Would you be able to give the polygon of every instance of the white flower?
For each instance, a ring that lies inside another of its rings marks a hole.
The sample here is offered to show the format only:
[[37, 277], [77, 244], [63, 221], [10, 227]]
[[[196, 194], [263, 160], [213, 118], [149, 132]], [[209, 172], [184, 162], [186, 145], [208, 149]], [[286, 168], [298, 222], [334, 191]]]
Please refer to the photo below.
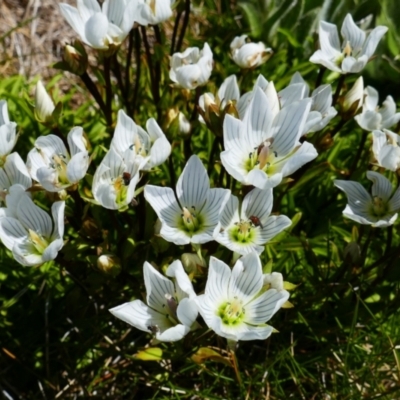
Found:
[[231, 195], [220, 217], [220, 229], [215, 236], [215, 240], [237, 253], [244, 255], [253, 251], [261, 254], [264, 249], [263, 245], [284, 229], [291, 225], [291, 220], [287, 217], [282, 215], [278, 216], [270, 216], [272, 208], [273, 198], [272, 189], [261, 190], [256, 188], [245, 196], [239, 217], [239, 202], [237, 197]]
[[139, 126], [137, 126], [131, 118], [127, 116], [123, 110], [118, 111], [118, 119], [111, 145], [118, 153], [122, 158], [127, 159], [133, 157], [142, 165], [141, 169], [148, 170], [163, 163], [169, 157], [171, 150], [171, 146], [161, 129], [154, 118], [148, 119], [146, 125], [147, 132]]
[[234, 38], [230, 45], [231, 53], [232, 58], [237, 65], [241, 68], [246, 69], [255, 68], [266, 62], [272, 52], [271, 48], [266, 48], [265, 44], [261, 42], [257, 43], [252, 42], [248, 43], [246, 41], [247, 35], [243, 35]]
[[35, 96], [35, 114], [38, 120], [42, 122], [45, 122], [51, 119], [55, 106], [53, 101], [47, 92], [41, 81], [39, 80], [36, 85]]
[[132, 29], [137, 11], [137, 1], [133, 0], [105, 0], [102, 6], [95, 0], [77, 0], [77, 9], [65, 3], [60, 3], [60, 10], [64, 17], [74, 30], [80, 37], [83, 42], [95, 49], [108, 49], [110, 45], [120, 45]]
[[147, 24], [155, 25], [161, 22], [168, 20], [172, 15], [171, 0], [139, 0], [135, 17], [135, 21], [142, 25], [149, 25]]
[[144, 263], [143, 270], [145, 285], [147, 294], [146, 299], [147, 305], [140, 300], [135, 300], [116, 307], [109, 310], [114, 316], [143, 331], [154, 334], [157, 340], [169, 342], [182, 339], [191, 329], [196, 319], [198, 314], [193, 287], [179, 260], [176, 260], [167, 268], [166, 275], [175, 279], [175, 286], [171, 280], [166, 278], [147, 262]]
[[197, 297], [198, 309], [207, 325], [219, 335], [233, 341], [244, 340], [266, 339], [273, 332], [273, 327], [266, 324], [269, 320], [289, 298], [289, 293], [285, 290], [270, 289], [263, 292], [263, 277], [261, 263], [257, 254], [253, 252], [244, 256], [237, 261], [232, 271], [226, 264], [216, 258], [211, 257], [208, 277], [204, 294]]
[[386, 227], [393, 224], [397, 218], [397, 214], [400, 209], [400, 188], [398, 188], [392, 196], [393, 188], [391, 182], [381, 174], [373, 171], [367, 171], [367, 178], [373, 182], [371, 192], [371, 194], [367, 192], [363, 186], [358, 182], [339, 180], [334, 180], [335, 186], [345, 192], [348, 199], [348, 204], [343, 212], [344, 216], [362, 224], [368, 224], [377, 227]]
[[206, 84], [210, 77], [213, 66], [213, 54], [208, 44], [204, 43], [203, 49], [201, 51], [196, 47], [188, 48], [182, 53], [176, 53], [172, 55], [170, 62], [170, 79], [179, 86], [186, 89], [194, 89], [199, 86]]
[[316, 51], [311, 57], [310, 61], [317, 64], [320, 64], [333, 71], [344, 74], [349, 73], [359, 73], [365, 66], [374, 53], [379, 42], [388, 29], [386, 26], [379, 26], [372, 30], [367, 38], [365, 32], [356, 26], [351, 15], [347, 14], [342, 25], [341, 32], [344, 40], [341, 47], [336, 25], [323, 21], [320, 22], [319, 29], [319, 39], [321, 49]]
[[364, 91], [365, 96], [362, 113], [356, 116], [355, 118], [360, 127], [365, 130], [369, 131], [385, 129], [389, 128], [400, 121], [400, 112], [396, 114], [396, 104], [391, 96], [387, 96], [381, 107], [378, 107], [379, 95], [376, 89], [370, 86], [367, 86]]
[[280, 111], [278, 100], [272, 102], [261, 88], [257, 87], [242, 121], [227, 115], [224, 121], [224, 150], [221, 154], [221, 160], [228, 173], [244, 185], [252, 185], [261, 189], [273, 188], [279, 184], [283, 178], [291, 174], [306, 163], [314, 159], [317, 155], [315, 148], [309, 143], [305, 142], [301, 144], [299, 139], [304, 130], [305, 123], [311, 106], [311, 100], [307, 99], [301, 100], [284, 107]]
[[[310, 112], [308, 115], [303, 134], [319, 131], [325, 128], [331, 120], [331, 119], [337, 115], [337, 111], [332, 105], [332, 90], [331, 85], [326, 84], [318, 87], [312, 92], [311, 98], [312, 102]], [[300, 74], [297, 71], [293, 76], [289, 85], [284, 89], [278, 93], [281, 105], [283, 107], [301, 99], [309, 97], [309, 87]]]
[[377, 165], [383, 167], [392, 171], [397, 171], [400, 167], [400, 136], [395, 133], [388, 130], [380, 131], [376, 129], [373, 133], [373, 152]]
[[24, 189], [28, 189], [32, 186], [32, 182], [31, 177], [24, 162], [18, 153], [14, 152], [6, 157], [4, 163], [0, 160], [1, 164], [0, 169], [0, 202], [5, 202], [6, 196], [9, 192], [10, 187], [14, 185], [21, 185]]
[[172, 242], [178, 245], [193, 243], [201, 244], [213, 240], [213, 235], [218, 223], [220, 214], [229, 197], [230, 191], [225, 189], [216, 188], [210, 190], [210, 184], [208, 175], [202, 163], [198, 157], [193, 154], [187, 163], [178, 181], [176, 189], [176, 196], [171, 188], [145, 185], [144, 196], [151, 205], [155, 211], [162, 224], [160, 234], [165, 240]]
[[130, 151], [125, 158], [118, 153], [112, 146], [98, 167], [93, 177], [92, 190], [95, 200], [104, 207], [108, 209], [123, 209], [130, 205], [134, 197], [136, 186], [140, 178], [139, 171], [143, 166], [147, 159], [136, 160], [134, 152]]
[[284, 289], [284, 283], [282, 274], [278, 272], [271, 272], [273, 273], [265, 274], [263, 276], [263, 286], [269, 285], [267, 286], [271, 288], [274, 289], [278, 291], [283, 291]]
[[70, 152], [69, 154], [62, 140], [58, 137], [52, 134], [39, 137], [35, 142], [35, 148], [30, 151], [28, 155], [27, 166], [33, 179], [39, 182], [47, 191], [56, 192], [63, 190], [79, 182], [85, 175], [89, 165], [89, 158], [85, 140], [83, 136], [83, 129], [80, 127], [75, 127], [69, 133], [67, 138], [69, 146]]
[[33, 203], [30, 197], [25, 193], [25, 189], [18, 184], [10, 188], [10, 192], [6, 198], [7, 208], [1, 209], [0, 228], [0, 237], [3, 243], [8, 249], [12, 251], [14, 258], [21, 264], [27, 266], [35, 266], [54, 259], [57, 257], [58, 251], [63, 247], [64, 221], [64, 214], [65, 202], [61, 201], [53, 203], [51, 210], [52, 210], [53, 221], [47, 213]]
[[8, 109], [7, 104], [5, 100], [0, 100], [0, 159], [4, 163], [7, 155], [10, 154], [16, 143], [18, 138], [16, 131], [17, 123], [9, 121]]
[[364, 97], [364, 87], [363, 78], [361, 75], [355, 82], [352, 87], [344, 96], [341, 103], [342, 110], [346, 113], [349, 113], [351, 116], [356, 114], [362, 106]]
[[[205, 115], [207, 119], [210, 119], [209, 113], [213, 112], [224, 115], [223, 113], [227, 105], [233, 102], [235, 104], [239, 100], [240, 96], [239, 85], [238, 87], [237, 79], [235, 75], [231, 75], [226, 78], [218, 90], [218, 91], [215, 97], [212, 93], [206, 93], [199, 97], [199, 106]], [[200, 114], [199, 118], [200, 122], [205, 123], [204, 119]]]

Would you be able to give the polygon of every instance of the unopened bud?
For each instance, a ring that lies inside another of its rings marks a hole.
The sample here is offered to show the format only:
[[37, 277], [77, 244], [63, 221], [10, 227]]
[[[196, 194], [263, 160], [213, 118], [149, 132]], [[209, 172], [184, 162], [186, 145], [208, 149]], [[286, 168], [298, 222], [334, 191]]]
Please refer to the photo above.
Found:
[[53, 101], [47, 92], [41, 81], [39, 80], [36, 85], [35, 98], [35, 115], [38, 121], [43, 123], [48, 122], [52, 119], [52, 115], [54, 110], [55, 110], [55, 106]]
[[179, 130], [181, 134], [186, 134], [190, 133], [191, 127], [191, 125], [189, 121], [186, 117], [182, 112], [179, 112], [178, 118], [179, 122]]
[[357, 114], [359, 109], [363, 106], [364, 93], [364, 89], [363, 78], [359, 77], [356, 81], [353, 86], [346, 94], [342, 99], [341, 104], [341, 109], [343, 118], [348, 119], [352, 118]]
[[185, 270], [188, 274], [196, 275], [200, 273], [201, 273], [203, 267], [205, 267], [204, 261], [200, 259], [200, 258], [197, 254], [191, 253], [183, 253], [181, 257], [182, 264]]
[[277, 291], [281, 291], [285, 289], [284, 288], [283, 277], [281, 273], [275, 272], [273, 272], [269, 274], [264, 274], [263, 279], [263, 286], [269, 285], [269, 288], [276, 289]]
[[66, 45], [64, 49], [63, 60], [67, 64], [69, 71], [77, 75], [81, 75], [85, 73], [87, 69], [88, 65], [88, 57], [86, 52], [83, 46], [79, 41], [75, 41], [74, 46]]
[[121, 267], [119, 258], [114, 255], [110, 254], [105, 254], [98, 257], [97, 264], [98, 269], [107, 274], [114, 276], [118, 275], [121, 271]]

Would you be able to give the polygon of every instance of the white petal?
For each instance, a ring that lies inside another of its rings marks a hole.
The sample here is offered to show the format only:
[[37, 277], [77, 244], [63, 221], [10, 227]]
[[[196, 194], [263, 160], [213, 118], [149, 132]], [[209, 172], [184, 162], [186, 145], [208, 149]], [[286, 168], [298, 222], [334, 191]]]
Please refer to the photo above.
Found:
[[240, 222], [238, 207], [239, 207], [239, 202], [237, 197], [232, 195], [231, 195], [222, 212], [220, 216], [220, 220], [222, 228], [226, 229], [228, 227], [232, 225], [236, 222]]
[[[15, 152], [6, 157], [6, 161], [3, 168], [7, 175], [10, 181], [10, 186], [15, 185], [13, 184], [18, 184], [22, 185], [26, 189], [32, 186], [32, 181], [27, 169], [24, 163], [19, 154]], [[5, 187], [2, 189], [6, 189]]]
[[113, 138], [111, 143], [121, 155], [134, 143], [137, 132], [137, 127], [133, 120], [128, 116], [126, 114], [123, 110], [119, 110], [118, 114], [117, 123], [115, 129]]
[[246, 195], [243, 201], [241, 213], [241, 218], [244, 220], [248, 219], [252, 216], [256, 217], [260, 220], [261, 224], [267, 219], [271, 212], [272, 208], [273, 200], [273, 196], [272, 189], [260, 190], [262, 189], [255, 188]]
[[31, 199], [27, 196], [23, 196], [19, 202], [17, 211], [17, 215], [18, 219], [24, 227], [38, 233], [46, 238], [50, 238], [53, 230], [52, 222], [50, 216], [43, 210], [39, 207], [35, 205]]
[[166, 329], [168, 329], [171, 325], [165, 316], [145, 305], [142, 301], [138, 300], [133, 300], [135, 301], [125, 303], [109, 310], [113, 315], [136, 328], [146, 332], [151, 332], [150, 327], [156, 327]]
[[184, 270], [183, 266], [180, 260], [176, 260], [168, 267], [165, 274], [169, 277], [175, 278], [176, 282], [176, 292], [179, 300], [183, 299], [183, 298], [188, 296], [194, 299], [195, 295], [192, 284], [188, 276]]
[[188, 327], [191, 327], [198, 315], [198, 310], [196, 301], [194, 299], [184, 298], [179, 302], [177, 310], [177, 315], [180, 322], [184, 325]]
[[385, 177], [377, 172], [373, 171], [367, 171], [367, 178], [373, 182], [372, 189], [371, 188], [372, 197], [376, 196], [387, 202], [391, 196], [393, 189], [391, 182]]
[[264, 293], [260, 296], [246, 305], [245, 310], [245, 322], [257, 325], [267, 322], [281, 307], [285, 303], [289, 297], [289, 294], [286, 290], [278, 291], [274, 289], [270, 289]]
[[340, 180], [335, 180], [334, 183], [338, 188], [345, 192], [348, 199], [349, 206], [354, 213], [361, 216], [365, 218], [369, 218], [369, 207], [371, 206], [372, 200], [370, 195], [361, 184], [357, 182]]
[[7, 102], [4, 100], [0, 100], [0, 126], [2, 125], [9, 124], [10, 122], [8, 113], [8, 109]]
[[210, 185], [206, 169], [200, 160], [196, 155], [192, 155], [186, 165], [182, 173], [177, 182], [176, 193], [182, 207], [190, 208], [194, 206], [196, 211], [201, 211], [209, 195]]
[[68, 134], [67, 139], [70, 151], [70, 155], [72, 156], [78, 153], [78, 152], [87, 151], [82, 127], [73, 127]]
[[10, 122], [10, 123], [3, 125], [0, 126], [0, 156], [4, 156], [9, 154], [12, 150], [14, 147], [17, 140], [16, 129], [16, 125], [14, 122]]
[[[319, 36], [320, 46], [323, 53], [327, 58], [332, 59], [336, 57], [341, 54], [340, 48], [340, 44], [339, 37], [336, 25], [323, 21], [321, 21], [319, 27]], [[315, 62], [313, 61], [310, 59], [311, 62]]]
[[311, 161], [316, 158], [318, 154], [316, 150], [312, 144], [307, 142], [303, 142], [299, 148], [287, 159], [286, 159], [281, 171], [283, 177], [289, 176], [296, 171], [305, 164]]
[[365, 42], [362, 50], [362, 54], [366, 56], [369, 59], [374, 53], [379, 42], [385, 33], [387, 32], [388, 28], [384, 26], [378, 26], [372, 30]]
[[54, 228], [52, 236], [52, 239], [62, 239], [64, 234], [64, 222], [65, 202], [63, 201], [60, 201], [53, 203], [51, 210], [54, 223]]
[[83, 20], [80, 14], [77, 9], [65, 3], [61, 3], [60, 6], [60, 10], [62, 14], [67, 21], [73, 29], [80, 37], [84, 42], [88, 44], [87, 40], [86, 39], [84, 28], [84, 23], [87, 22]]
[[88, 20], [85, 25], [85, 36], [88, 42], [93, 48], [98, 49], [105, 49], [108, 47], [105, 43], [105, 39], [106, 39], [109, 27], [109, 23], [107, 17], [101, 13], [97, 13], [92, 16]]
[[0, 218], [0, 237], [4, 245], [11, 251], [16, 243], [22, 243], [27, 237], [27, 231], [17, 219], [8, 217]]
[[159, 187], [150, 185], [146, 185], [144, 191], [144, 197], [150, 204], [157, 214], [161, 221], [172, 227], [177, 227], [178, 219], [180, 218], [182, 211], [179, 206], [177, 202], [173, 191], [171, 188]]
[[156, 335], [156, 339], [160, 341], [169, 342], [181, 340], [190, 330], [188, 326], [179, 324], [177, 325], [172, 327], [166, 330], [161, 333], [157, 332]]
[[351, 15], [347, 14], [345, 18], [341, 29], [341, 33], [344, 38], [344, 45], [345, 47], [348, 41], [350, 45], [353, 52], [357, 54], [360, 52], [365, 40], [366, 35], [364, 31], [359, 28], [354, 22]]
[[169, 156], [171, 152], [171, 145], [167, 139], [166, 137], [161, 137], [156, 140], [151, 148], [150, 153], [150, 160], [148, 164], [147, 165], [151, 164], [151, 167], [159, 166], [160, 165], [166, 161]]
[[42, 257], [43, 262], [45, 262], [56, 259], [58, 252], [63, 246], [63, 240], [61, 239], [57, 239], [53, 241], [49, 244], [49, 245], [44, 251], [41, 257]]
[[223, 105], [222, 107], [227, 104], [228, 101], [238, 101], [240, 97], [240, 93], [239, 88], [237, 81], [237, 79], [235, 75], [230, 75], [230, 76], [226, 78], [220, 87], [218, 91], [218, 97], [221, 102]]
[[238, 259], [233, 268], [228, 290], [230, 297], [236, 297], [241, 301], [242, 301], [244, 306], [256, 295], [258, 294], [262, 287], [262, 268], [259, 256], [255, 253], [250, 253]]
[[166, 295], [174, 296], [175, 290], [173, 283], [168, 279], [162, 275], [149, 263], [145, 262], [143, 266], [143, 272], [145, 285], [147, 294], [146, 298], [148, 306], [160, 312], [165, 314], [167, 309], [167, 302]]
[[311, 105], [311, 99], [305, 99], [289, 105], [281, 110], [274, 120], [272, 130], [272, 137], [274, 137], [273, 148], [278, 154], [279, 157], [286, 155], [295, 147], [295, 145], [302, 134], [304, 127]]
[[221, 301], [225, 301], [229, 298], [228, 293], [229, 282], [231, 275], [231, 271], [229, 267], [223, 262], [216, 258], [212, 256], [210, 258], [209, 271], [205, 290], [205, 294], [209, 301], [214, 305], [216, 309]]
[[288, 217], [283, 215], [277, 216], [270, 216], [263, 224], [263, 228], [260, 227], [258, 234], [256, 238], [256, 242], [258, 245], [262, 245], [266, 243], [276, 236], [277, 234], [281, 232], [292, 224], [292, 221]]
[[69, 162], [67, 166], [67, 176], [68, 180], [72, 183], [76, 183], [80, 181], [86, 174], [87, 170], [89, 166], [89, 156], [87, 152], [81, 152], [74, 155]]
[[381, 124], [382, 118], [380, 114], [374, 111], [369, 110], [365, 110], [360, 114], [354, 117], [357, 122], [361, 128], [369, 132], [380, 128]]
[[271, 136], [270, 131], [273, 119], [273, 114], [267, 97], [263, 91], [259, 88], [255, 88], [254, 96], [247, 109], [243, 121], [243, 129], [242, 134], [244, 135], [244, 139], [252, 148], [257, 147], [267, 138]]

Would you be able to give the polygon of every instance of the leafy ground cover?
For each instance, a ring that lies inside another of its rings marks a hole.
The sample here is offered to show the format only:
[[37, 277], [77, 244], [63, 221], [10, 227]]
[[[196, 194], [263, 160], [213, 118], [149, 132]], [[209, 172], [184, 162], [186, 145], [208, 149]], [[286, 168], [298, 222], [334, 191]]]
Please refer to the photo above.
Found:
[[[371, 26], [384, 25], [390, 28], [379, 45], [376, 57], [362, 72], [365, 86], [370, 85], [378, 90], [381, 101], [390, 93], [398, 104], [400, 33], [395, 21], [396, 5], [394, 1], [333, 2], [309, 0], [236, 3], [222, 0], [191, 3], [190, 18], [184, 11], [190, 2], [178, 2], [172, 18], [161, 28], [134, 28], [119, 51], [112, 56], [108, 76], [105, 55], [88, 48], [90, 67], [88, 71], [101, 96], [113, 104], [105, 113], [87, 90], [87, 80], [74, 77], [65, 88], [66, 73], [49, 66], [52, 78], [46, 85], [55, 103], [62, 102], [62, 112], [55, 127], [39, 123], [31, 106], [35, 81], [18, 75], [4, 76], [0, 81], [0, 98], [7, 100], [10, 115], [17, 123], [20, 136], [16, 149], [25, 160], [37, 137], [59, 130], [64, 137], [73, 126], [82, 126], [90, 144], [91, 164], [78, 189], [66, 198], [64, 245], [56, 259], [37, 267], [23, 267], [12, 258], [11, 252], [1, 247], [0, 286], [0, 390], [4, 398], [21, 399], [41, 398], [192, 399], [395, 399], [400, 397], [398, 348], [400, 339], [399, 320], [400, 242], [397, 223], [383, 230], [342, 218], [347, 197], [333, 185], [335, 179], [359, 181], [367, 188], [371, 186], [365, 174], [371, 167], [371, 135], [360, 128], [354, 119], [344, 121], [339, 114], [325, 130], [306, 136], [319, 152], [318, 157], [298, 170], [274, 189], [273, 212], [288, 216], [293, 224], [265, 245], [261, 258], [264, 273], [281, 272], [285, 280], [294, 284], [290, 299], [293, 307], [280, 310], [270, 322], [278, 332], [261, 341], [240, 341], [233, 358], [225, 340], [203, 326], [176, 343], [151, 342], [151, 335], [138, 330], [115, 318], [108, 310], [127, 301], [145, 296], [142, 267], [146, 260], [163, 271], [174, 260], [194, 250], [191, 245], [177, 246], [154, 234], [156, 214], [141, 192], [136, 195], [137, 204], [121, 212], [94, 205], [91, 189], [95, 170], [108, 150], [117, 120], [117, 111], [122, 108], [142, 127], [150, 116], [156, 118], [172, 145], [170, 160], [142, 176], [140, 186], [146, 184], [174, 187], [190, 155], [197, 154], [209, 173], [212, 186], [228, 188], [237, 196], [243, 196], [247, 190], [226, 173], [220, 161], [221, 139], [197, 120], [197, 103], [199, 96], [207, 91], [215, 93], [225, 78], [237, 74], [241, 93], [251, 90], [258, 75], [262, 74], [280, 90], [287, 86], [295, 72], [299, 72], [313, 89], [321, 78], [319, 66], [307, 61], [318, 46], [318, 21], [325, 20], [340, 25], [348, 12], [356, 22], [372, 14]], [[207, 41], [214, 53], [214, 68], [208, 85], [188, 92], [173, 88], [169, 79], [169, 57], [176, 20], [179, 26], [174, 49], [203, 45]], [[229, 57], [229, 45], [233, 38], [244, 33], [271, 46], [274, 53], [266, 63], [255, 69], [243, 71]], [[207, 262], [212, 255], [232, 266], [232, 252], [214, 241], [201, 246], [202, 256]], [[326, 70], [322, 82], [332, 84], [334, 93], [340, 83], [343, 96], [351, 88], [358, 75], [346, 75], [344, 82], [337, 75]], [[191, 134], [180, 134], [177, 121], [170, 123], [177, 110], [182, 111], [191, 122]], [[104, 253], [118, 256], [120, 269], [98, 268], [98, 256]], [[48, 191], [34, 192], [36, 203], [47, 211], [57, 195]], [[192, 278], [199, 294], [205, 287], [205, 273]], [[397, 173], [374, 167], [397, 185]], [[0, 40], [4, 44], [8, 36], [4, 35]], [[399, 134], [399, 125], [391, 130]], [[112, 83], [112, 96], [107, 92]]]

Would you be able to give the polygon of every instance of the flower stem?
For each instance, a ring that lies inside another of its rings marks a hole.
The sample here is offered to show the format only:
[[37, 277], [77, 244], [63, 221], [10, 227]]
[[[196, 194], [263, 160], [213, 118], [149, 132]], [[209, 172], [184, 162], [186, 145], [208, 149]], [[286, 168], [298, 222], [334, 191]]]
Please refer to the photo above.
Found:
[[131, 103], [131, 105], [129, 109], [131, 116], [136, 108], [136, 104], [138, 96], [140, 83], [141, 67], [141, 60], [140, 49], [141, 45], [140, 36], [138, 28], [137, 27], [134, 31], [135, 38], [134, 42], [135, 46], [136, 71], [136, 74], [133, 95], [133, 99]]
[[182, 26], [178, 40], [176, 48], [176, 52], [179, 52], [181, 48], [185, 34], [189, 21], [190, 11], [191, 7], [190, 6], [191, 0], [186, 0], [185, 5], [185, 12]]
[[171, 42], [170, 55], [172, 56], [174, 53], [174, 51], [176, 39], [178, 28], [181, 16], [182, 16], [182, 12], [178, 10], [177, 15], [175, 21], [172, 37]]
[[321, 84], [323, 77], [324, 74], [326, 70], [326, 67], [322, 66], [321, 67], [318, 74], [315, 84], [315, 88], [319, 87]]
[[106, 108], [106, 104], [104, 102], [102, 97], [95, 84], [88, 74], [87, 72], [84, 72], [80, 77], [85, 85], [86, 87], [92, 95], [102, 111], [106, 120], [107, 125], [111, 126], [112, 122], [107, 112]]
[[106, 104], [107, 122], [110, 127], [112, 124], [112, 99], [113, 93], [112, 95], [111, 78], [111, 58], [110, 56], [106, 56], [105, 58], [104, 56], [104, 75], [106, 87]]
[[335, 106], [337, 102], [342, 88], [345, 81], [346, 75], [344, 74], [342, 74], [339, 79], [338, 82], [335, 93], [333, 98], [332, 105], [333, 106]]

